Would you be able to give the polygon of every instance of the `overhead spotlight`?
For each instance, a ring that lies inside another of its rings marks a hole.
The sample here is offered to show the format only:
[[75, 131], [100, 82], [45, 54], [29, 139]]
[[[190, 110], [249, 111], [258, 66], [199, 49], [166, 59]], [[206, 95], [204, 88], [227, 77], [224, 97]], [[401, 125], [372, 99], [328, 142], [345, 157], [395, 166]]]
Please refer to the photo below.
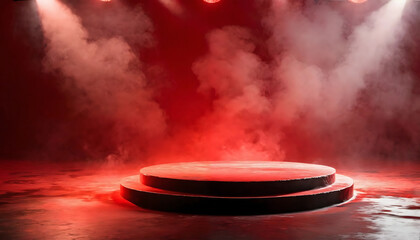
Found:
[[345, 1], [349, 2], [359, 4], [367, 2], [367, 0], [314, 0], [315, 3], [328, 2], [347, 2]]
[[216, 3], [222, 1], [220, 0], [203, 0], [204, 2], [209, 3]]
[[360, 4], [358, 3], [363, 3], [367, 1], [368, 0], [347, 0], [350, 2]]

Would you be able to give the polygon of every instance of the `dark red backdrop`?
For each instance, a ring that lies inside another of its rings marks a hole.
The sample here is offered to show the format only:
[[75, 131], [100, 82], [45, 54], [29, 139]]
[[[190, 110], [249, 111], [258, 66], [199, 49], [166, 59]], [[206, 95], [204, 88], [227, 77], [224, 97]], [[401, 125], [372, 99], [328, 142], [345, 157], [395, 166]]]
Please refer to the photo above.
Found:
[[[55, 76], [44, 72], [42, 65], [44, 43], [34, 1], [20, 2], [5, 0], [0, 2], [0, 159], [25, 157], [39, 151], [50, 151], [48, 145], [50, 132], [66, 123], [67, 128], [77, 129], [79, 122], [72, 122], [70, 106], [71, 99], [61, 89]], [[172, 14], [156, 0], [125, 1], [128, 5], [140, 4], [153, 22], [156, 46], [144, 49], [136, 49], [147, 66], [157, 65], [165, 71], [158, 74], [149, 69], [145, 74], [156, 80], [160, 90], [157, 96], [158, 101], [166, 112], [170, 129], [190, 124], [210, 108], [211, 97], [197, 94], [198, 81], [190, 68], [193, 62], [206, 53], [207, 45], [205, 36], [210, 30], [227, 25], [240, 25], [251, 29], [263, 42], [267, 36], [261, 24], [261, 17], [267, 13], [266, 5], [249, 0], [225, 0], [217, 4], [207, 4], [199, 0], [187, 0], [179, 1], [186, 11], [182, 18]], [[416, 94], [420, 94], [419, 82], [420, 70], [420, 46], [419, 21], [411, 24], [411, 41], [407, 46], [407, 60], [416, 77]], [[71, 6], [97, 11], [104, 11], [113, 5], [92, 0], [88, 1], [73, 1]], [[68, 136], [64, 153], [83, 156], [83, 150], [75, 137]], [[303, 135], [291, 137], [292, 144], [303, 149], [312, 142]], [[390, 137], [398, 139], [402, 133], [397, 129], [398, 121], [389, 123], [389, 129], [395, 131]], [[268, 57], [262, 43], [256, 50], [263, 59]], [[411, 143], [410, 148], [420, 147]]]

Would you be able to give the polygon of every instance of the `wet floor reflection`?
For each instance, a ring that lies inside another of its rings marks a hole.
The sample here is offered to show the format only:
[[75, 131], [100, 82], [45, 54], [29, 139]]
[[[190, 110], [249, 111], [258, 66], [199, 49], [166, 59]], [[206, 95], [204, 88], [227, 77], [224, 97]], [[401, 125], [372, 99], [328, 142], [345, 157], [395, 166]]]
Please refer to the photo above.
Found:
[[341, 170], [339, 171], [354, 178], [358, 196], [355, 200], [345, 205], [308, 212], [289, 214], [254, 216], [202, 216], [155, 212], [137, 208], [120, 197], [118, 192], [120, 179], [135, 172], [131, 166], [125, 169], [107, 168], [96, 166], [77, 168], [73, 166], [31, 166], [31, 163], [21, 164], [4, 162], [0, 172], [1, 181], [0, 194], [0, 239], [128, 239], [132, 238], [151, 239], [322, 239], [420, 239], [420, 201], [419, 190], [420, 182], [418, 166], [401, 169], [390, 168], [372, 172]]

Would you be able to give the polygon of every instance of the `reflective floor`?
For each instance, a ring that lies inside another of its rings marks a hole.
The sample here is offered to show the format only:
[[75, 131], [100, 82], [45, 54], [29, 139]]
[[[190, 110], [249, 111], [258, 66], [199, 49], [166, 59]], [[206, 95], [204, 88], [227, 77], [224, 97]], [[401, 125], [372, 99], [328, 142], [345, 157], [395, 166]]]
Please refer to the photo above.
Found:
[[83, 166], [47, 164], [41, 165], [31, 162], [1, 161], [0, 166], [0, 239], [177, 239], [360, 239], [420, 239], [420, 164], [413, 164], [395, 167], [338, 168], [339, 172], [355, 179], [356, 199], [344, 205], [308, 212], [288, 214], [253, 216], [203, 216], [156, 212], [138, 208], [120, 197], [118, 192], [120, 180], [126, 176], [136, 174], [139, 166], [99, 166], [95, 165]]

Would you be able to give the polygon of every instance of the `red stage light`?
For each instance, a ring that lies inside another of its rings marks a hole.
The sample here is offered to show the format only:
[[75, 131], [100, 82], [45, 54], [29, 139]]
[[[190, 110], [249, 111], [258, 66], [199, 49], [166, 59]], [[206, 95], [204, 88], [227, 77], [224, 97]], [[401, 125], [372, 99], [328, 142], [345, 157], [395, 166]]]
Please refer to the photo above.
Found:
[[204, 2], [209, 3], [216, 3], [220, 1], [221, 0], [203, 0]]
[[363, 3], [367, 1], [368, 0], [347, 0], [353, 3]]

